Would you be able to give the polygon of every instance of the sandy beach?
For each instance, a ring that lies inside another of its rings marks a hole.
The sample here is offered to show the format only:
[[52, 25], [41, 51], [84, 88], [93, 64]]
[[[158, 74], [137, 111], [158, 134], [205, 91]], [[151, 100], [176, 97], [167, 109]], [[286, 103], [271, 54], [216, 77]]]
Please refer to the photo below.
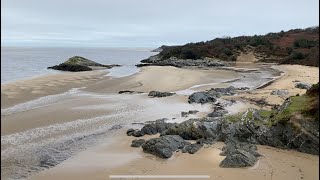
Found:
[[[258, 152], [264, 155], [262, 156], [254, 167], [244, 168], [220, 168], [219, 163], [225, 158], [219, 155], [224, 144], [220, 142], [214, 144], [214, 145], [203, 148], [195, 154], [184, 154], [178, 151], [174, 156], [167, 160], [161, 159], [149, 154], [143, 153], [141, 148], [135, 148], [127, 147], [135, 137], [126, 137], [120, 134], [114, 134], [115, 137], [110, 144], [100, 146], [81, 153], [50, 170], [44, 171], [30, 179], [102, 179], [109, 179], [113, 175], [195, 175], [210, 176], [206, 179], [233, 180], [240, 179], [271, 179], [275, 180], [292, 179], [316, 179], [320, 176], [318, 171], [319, 163], [319, 156], [312, 155], [301, 153], [295, 151], [281, 150], [266, 146], [258, 146]], [[146, 139], [157, 136], [146, 137]], [[162, 179], [160, 178], [151, 178], [154, 179]], [[192, 179], [200, 179], [198, 178], [189, 178]], [[126, 133], [123, 130], [122, 134]]]
[[[294, 88], [294, 80], [311, 83], [317, 83], [319, 79], [319, 68], [295, 65], [276, 65], [271, 67], [285, 73], [269, 85], [260, 89], [253, 88], [261, 82], [267, 82], [272, 76], [261, 70], [262, 74], [267, 77], [251, 82], [253, 78], [258, 78], [261, 73], [251, 72], [240, 72], [222, 69], [200, 70], [184, 69], [172, 67], [142, 67], [140, 72], [130, 76], [118, 78], [106, 77], [106, 72], [98, 71], [79, 73], [65, 73], [40, 77], [1, 85], [1, 129], [2, 171], [1, 176], [5, 178], [12, 176], [32, 176], [31, 179], [108, 179], [110, 175], [184, 175], [188, 174], [199, 175], [209, 175], [211, 179], [238, 179], [242, 177], [246, 179], [319, 179], [318, 164], [319, 156], [310, 155], [294, 151], [282, 150], [265, 146], [258, 146], [258, 152], [263, 155], [255, 166], [250, 168], [220, 168], [219, 163], [225, 157], [219, 156], [223, 143], [219, 142], [192, 155], [188, 154], [176, 153], [172, 158], [165, 160], [157, 158], [152, 155], [143, 153], [141, 148], [131, 148], [130, 143], [135, 138], [126, 136], [125, 130], [137, 123], [166, 118], [173, 122], [180, 122], [193, 117], [201, 117], [212, 111], [211, 105], [188, 104], [187, 99], [191, 92], [209, 89], [213, 87], [244, 86], [250, 86], [254, 89], [225, 99], [231, 98], [243, 103], [237, 107], [232, 107], [235, 112], [241, 111], [250, 106], [259, 108], [251, 99], [262, 99], [271, 104], [281, 104], [286, 97], [270, 95], [271, 90], [282, 89], [288, 89], [289, 95], [302, 94], [305, 90]], [[162, 98], [151, 98], [146, 95], [152, 90], [176, 92], [174, 96]], [[181, 111], [198, 110], [199, 114], [186, 118], [181, 116]], [[121, 90], [143, 91], [141, 94], [117, 94]], [[117, 130], [116, 126], [121, 126], [120, 130]]]

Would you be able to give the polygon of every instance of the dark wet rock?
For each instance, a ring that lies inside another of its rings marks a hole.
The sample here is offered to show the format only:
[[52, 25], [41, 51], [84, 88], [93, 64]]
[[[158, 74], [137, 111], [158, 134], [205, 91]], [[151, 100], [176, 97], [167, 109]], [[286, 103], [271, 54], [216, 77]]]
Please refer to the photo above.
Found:
[[287, 90], [273, 90], [271, 93], [271, 95], [275, 95], [284, 96], [289, 94], [289, 91]]
[[132, 136], [137, 137], [141, 137], [145, 135], [145, 133], [144, 132], [139, 130], [135, 130], [132, 135]]
[[191, 144], [186, 146], [182, 149], [182, 153], [186, 153], [187, 152], [191, 154], [193, 154], [200, 150], [203, 145], [204, 144], [193, 143], [195, 144]]
[[131, 128], [129, 129], [128, 129], [126, 133], [128, 136], [132, 136], [133, 134], [136, 130]]
[[198, 92], [191, 94], [188, 99], [188, 101], [190, 104], [193, 103], [199, 103], [203, 104], [206, 103], [213, 103], [217, 101], [217, 97], [214, 95], [209, 94], [211, 93], [205, 92]]
[[195, 140], [203, 138], [215, 138], [218, 136], [220, 129], [221, 123], [219, 120], [213, 121], [207, 120], [209, 119], [203, 118], [205, 119], [192, 119], [182, 122], [183, 123], [173, 125], [166, 130], [161, 133], [161, 136], [168, 135], [178, 135], [187, 140]]
[[258, 150], [257, 149], [256, 145], [240, 142], [236, 140], [229, 140], [226, 142], [226, 146], [223, 147], [221, 155], [225, 155], [227, 157], [220, 163], [220, 167], [229, 168], [234, 168], [243, 167], [254, 166], [254, 165], [257, 161], [260, 154], [256, 152]]
[[139, 94], [144, 92], [137, 91], [125, 90], [121, 90], [123, 91], [119, 91], [118, 94]]
[[132, 141], [131, 147], [139, 147], [143, 145], [146, 141], [143, 139], [136, 139]]
[[79, 71], [89, 71], [93, 70], [92, 67], [96, 67], [111, 68], [115, 66], [121, 66], [116, 64], [111, 65], [107, 65], [101, 64], [85, 58], [79, 56], [75, 56], [68, 59], [68, 60], [58, 65], [48, 67], [48, 69], [52, 69], [66, 71], [78, 72]]
[[188, 102], [191, 103], [202, 103], [200, 104], [209, 103], [215, 103], [219, 97], [223, 96], [227, 96], [234, 95], [236, 89], [232, 86], [231, 86], [227, 88], [213, 88], [208, 91], [203, 91], [194, 93], [189, 96]]
[[152, 154], [161, 158], [170, 158], [176, 150], [181, 149], [182, 149], [186, 146], [191, 144], [190, 143], [185, 141], [180, 136], [174, 135], [165, 135], [167, 136], [163, 136], [156, 138], [152, 138], [146, 141], [142, 146], [144, 152]]
[[195, 114], [199, 112], [200, 111], [195, 110], [191, 110], [187, 112], [181, 112], [181, 117], [186, 117], [190, 114]]
[[166, 92], [152, 91], [148, 94], [148, 96], [157, 97], [165, 97], [174, 95], [175, 93]]
[[[130, 136], [139, 137], [143, 136], [147, 134], [148, 135], [153, 135], [159, 133], [161, 133], [173, 125], [175, 125], [175, 123], [168, 123], [164, 122], [168, 119], [164, 118], [163, 119], [159, 119], [155, 121], [150, 121], [141, 128], [141, 130], [135, 129], [137, 130], [132, 129], [128, 129], [127, 131], [127, 135]], [[142, 122], [141, 124], [143, 124]]]
[[308, 83], [299, 82], [295, 84], [295, 87], [301, 89], [309, 89], [313, 86], [312, 85]]
[[163, 60], [157, 55], [153, 55], [155, 56], [152, 56], [147, 59], [140, 61], [143, 63], [135, 65], [138, 67], [149, 66], [165, 66], [184, 67], [192, 66], [203, 67], [219, 67], [224, 66], [228, 63], [227, 62], [223, 62], [218, 60], [206, 58], [204, 59], [199, 59], [195, 60], [191, 59], [180, 59], [173, 57]]
[[49, 67], [47, 68], [50, 69], [65, 71], [77, 72], [82, 71], [90, 71], [93, 69], [91, 68], [86, 66], [75, 64], [71, 64], [61, 63], [61, 64]]
[[151, 123], [146, 125], [141, 129], [142, 133], [146, 134], [151, 135], [159, 133], [161, 133], [173, 125], [175, 124], [173, 123], [167, 123], [162, 120], [158, 120], [153, 123]]

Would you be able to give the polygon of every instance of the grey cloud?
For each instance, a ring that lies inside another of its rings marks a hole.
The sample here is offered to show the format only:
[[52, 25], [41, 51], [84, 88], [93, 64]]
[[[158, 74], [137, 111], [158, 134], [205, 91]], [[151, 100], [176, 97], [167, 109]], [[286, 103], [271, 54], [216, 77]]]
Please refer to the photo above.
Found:
[[215, 1], [211, 0], [164, 0], [160, 1], [146, 0], [92, 0], [88, 1], [72, 0], [57, 0], [53, 1], [35, 0], [1, 0], [1, 10], [2, 30], [1, 41], [2, 45], [8, 45], [75, 46], [99, 46], [114, 47], [118, 46], [125, 47], [154, 47], [164, 44], [182, 44], [190, 42], [210, 40], [216, 37], [261, 34], [296, 28], [301, 28], [318, 25], [319, 17], [319, 1], [315, 0], [248, 0], [244, 1], [234, 0]]

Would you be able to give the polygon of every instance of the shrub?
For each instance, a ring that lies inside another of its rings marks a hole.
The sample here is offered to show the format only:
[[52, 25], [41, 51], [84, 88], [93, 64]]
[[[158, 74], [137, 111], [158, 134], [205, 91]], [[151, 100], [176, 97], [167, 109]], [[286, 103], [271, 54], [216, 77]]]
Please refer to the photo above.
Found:
[[299, 48], [310, 48], [316, 46], [318, 43], [319, 45], [319, 42], [305, 39], [298, 39], [294, 41], [294, 47]]

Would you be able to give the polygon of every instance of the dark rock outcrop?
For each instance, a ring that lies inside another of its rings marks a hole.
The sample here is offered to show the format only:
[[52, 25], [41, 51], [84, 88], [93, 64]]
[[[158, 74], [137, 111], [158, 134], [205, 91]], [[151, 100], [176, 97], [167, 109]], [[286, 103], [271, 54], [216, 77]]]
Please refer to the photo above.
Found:
[[153, 55], [155, 56], [152, 56], [147, 59], [140, 61], [143, 63], [135, 65], [138, 67], [149, 66], [165, 66], [184, 67], [192, 66], [203, 67], [219, 67], [224, 66], [228, 63], [227, 62], [223, 62], [215, 59], [209, 59], [209, 58], [193, 60], [194, 59], [180, 59], [173, 57], [169, 57], [171, 58], [163, 60], [157, 55]]
[[76, 64], [72, 64], [62, 63], [61, 64], [49, 67], [47, 68], [50, 69], [65, 71], [77, 72], [82, 71], [91, 71], [92, 69], [92, 68], [85, 66]]
[[203, 145], [204, 144], [193, 143], [195, 144], [191, 144], [186, 146], [182, 149], [182, 153], [186, 153], [187, 152], [191, 154], [193, 154], [200, 150]]
[[295, 84], [295, 87], [301, 89], [309, 89], [313, 86], [311, 84], [300, 82], [299, 82]]
[[164, 119], [160, 119], [145, 125], [141, 128], [141, 130], [128, 129], [127, 134], [128, 136], [132, 136], [139, 137], [143, 136], [147, 134], [148, 135], [153, 135], [159, 133], [161, 133], [173, 125], [175, 124], [173, 123], [166, 123]]
[[[242, 142], [246, 142], [255, 144], [268, 145], [274, 147], [285, 149], [295, 149], [301, 152], [312, 154], [319, 154], [319, 123], [311, 119], [307, 119], [306, 117], [299, 116], [295, 116], [291, 117], [287, 123], [277, 123], [270, 127], [261, 122], [266, 121], [254, 113], [247, 112], [246, 114], [243, 114], [240, 121], [235, 123], [230, 123], [224, 122], [221, 127], [221, 131], [219, 135], [220, 140], [224, 141], [229, 138], [235, 138]], [[280, 106], [276, 109], [275, 113], [282, 113], [287, 107], [289, 102], [291, 101], [287, 100]]]
[[139, 147], [143, 145], [146, 141], [143, 139], [136, 139], [132, 141], [131, 147]]
[[256, 145], [247, 143], [239, 142], [233, 139], [231, 140], [226, 141], [226, 145], [223, 147], [222, 152], [220, 155], [223, 155], [227, 157], [220, 163], [220, 167], [229, 168], [233, 168], [244, 167], [253, 166], [257, 161], [257, 159], [261, 155], [255, 151], [257, 151], [257, 149]]
[[96, 67], [111, 68], [115, 66], [121, 66], [116, 64], [111, 65], [107, 65], [101, 64], [85, 58], [79, 56], [75, 56], [68, 59], [68, 60], [58, 65], [48, 67], [48, 69], [52, 69], [64, 71], [70, 71], [74, 72], [83, 71], [90, 71], [94, 69], [91, 67]]
[[231, 86], [227, 88], [213, 88], [208, 91], [203, 91], [194, 93], [189, 96], [188, 101], [190, 103], [202, 103], [200, 104], [209, 103], [215, 103], [219, 97], [223, 96], [227, 96], [234, 95], [236, 89], [232, 86]]
[[182, 149], [186, 146], [191, 144], [190, 143], [185, 141], [180, 136], [176, 135], [165, 135], [167, 136], [163, 136], [156, 138], [152, 138], [146, 141], [142, 146], [144, 152], [152, 154], [157, 156], [161, 158], [170, 158], [176, 150], [181, 149]]
[[178, 135], [187, 140], [195, 140], [203, 138], [211, 138], [215, 139], [218, 135], [220, 130], [221, 123], [222, 122], [218, 120], [214, 121], [210, 121], [209, 119], [203, 118], [205, 119], [191, 119], [183, 122], [179, 124], [176, 124], [171, 126], [166, 130], [161, 133], [161, 136], [168, 135]]
[[157, 97], [165, 97], [174, 95], [175, 93], [166, 92], [152, 91], [148, 94], [148, 96]]

